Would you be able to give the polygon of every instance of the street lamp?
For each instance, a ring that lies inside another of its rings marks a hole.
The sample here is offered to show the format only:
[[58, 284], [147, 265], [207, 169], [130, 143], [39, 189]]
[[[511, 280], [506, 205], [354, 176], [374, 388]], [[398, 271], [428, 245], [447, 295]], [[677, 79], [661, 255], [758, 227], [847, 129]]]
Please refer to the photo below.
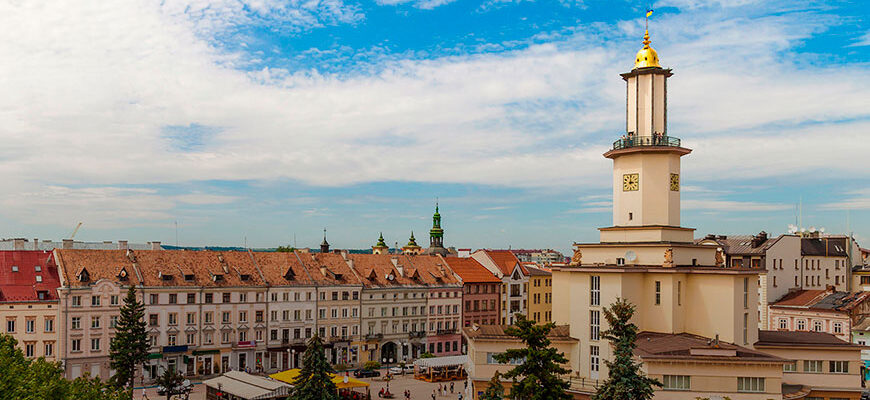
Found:
[[291, 349], [291, 355], [292, 353], [291, 361], [293, 365], [292, 369], [293, 368], [296, 368], [295, 355], [296, 352], [295, 349]]
[[293, 368], [290, 359], [291, 361], [291, 349], [288, 348], [287, 351], [287, 367], [288, 369], [292, 369]]

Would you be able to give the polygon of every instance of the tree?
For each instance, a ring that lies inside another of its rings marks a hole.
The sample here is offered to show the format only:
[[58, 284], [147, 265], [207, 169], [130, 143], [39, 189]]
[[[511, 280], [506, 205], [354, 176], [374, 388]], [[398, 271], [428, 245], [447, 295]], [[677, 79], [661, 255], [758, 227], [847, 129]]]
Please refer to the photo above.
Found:
[[526, 347], [521, 349], [509, 349], [505, 352], [494, 356], [495, 360], [504, 364], [512, 363], [519, 359], [523, 361], [503, 375], [513, 381], [510, 393], [507, 398], [515, 400], [546, 400], [569, 399], [573, 397], [565, 391], [569, 388], [569, 382], [560, 378], [571, 371], [561, 366], [569, 361], [564, 354], [551, 347], [548, 337], [549, 332], [555, 327], [554, 323], [539, 325], [518, 313], [515, 325], [504, 329], [506, 334], [519, 338]]
[[170, 400], [172, 396], [180, 394], [185, 394], [187, 391], [183, 384], [185, 379], [181, 374], [169, 369], [165, 369], [162, 375], [157, 378], [155, 382], [161, 389], [157, 389], [165, 395], [167, 400]]
[[501, 382], [501, 375], [497, 370], [493, 377], [489, 382], [489, 385], [483, 394], [478, 398], [481, 400], [504, 400], [504, 388]]
[[337, 388], [330, 375], [335, 372], [334, 371], [326, 358], [320, 337], [317, 334], [310, 339], [302, 360], [303, 366], [297, 379], [294, 383], [295, 385], [289, 398], [291, 400], [338, 400]]
[[276, 250], [276, 252], [293, 252], [297, 249], [296, 248], [288, 245], [289, 246], [278, 246]]
[[58, 362], [48, 362], [44, 358], [32, 359], [27, 359], [21, 350], [16, 347], [17, 341], [9, 335], [0, 335], [0, 393], [0, 399], [37, 400], [119, 400], [131, 397], [130, 393], [105, 384], [98, 379], [90, 379], [82, 377], [70, 382], [63, 378], [63, 370]]
[[638, 332], [637, 326], [629, 321], [635, 312], [635, 306], [623, 298], [619, 298], [609, 307], [604, 309], [605, 318], [610, 328], [600, 335], [610, 342], [614, 352], [614, 361], [604, 360], [609, 370], [609, 376], [593, 397], [593, 400], [616, 400], [627, 399], [648, 400], [654, 398], [654, 386], [660, 387], [663, 385], [658, 380], [647, 377], [640, 369], [640, 363], [634, 360], [633, 353]]
[[116, 372], [112, 379], [113, 383], [119, 387], [133, 388], [136, 368], [147, 361], [149, 347], [144, 316], [144, 304], [137, 299], [135, 287], [131, 285], [124, 300], [124, 304], [120, 309], [120, 316], [115, 328], [116, 333], [110, 344], [110, 358], [111, 366]]

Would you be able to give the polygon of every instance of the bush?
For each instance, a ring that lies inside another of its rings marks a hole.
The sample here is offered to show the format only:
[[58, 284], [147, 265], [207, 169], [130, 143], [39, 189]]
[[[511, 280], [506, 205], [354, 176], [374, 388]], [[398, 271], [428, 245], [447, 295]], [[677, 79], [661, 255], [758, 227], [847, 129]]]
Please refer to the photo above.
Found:
[[378, 361], [367, 361], [364, 365], [364, 369], [367, 370], [373, 370], [378, 369], [382, 366], [381, 365]]
[[336, 364], [333, 368], [337, 371], [345, 371], [350, 368], [349, 367], [349, 366], [345, 364]]
[[421, 360], [422, 359], [431, 358], [435, 358], [435, 355], [431, 353], [427, 352], [426, 352], [420, 355]]

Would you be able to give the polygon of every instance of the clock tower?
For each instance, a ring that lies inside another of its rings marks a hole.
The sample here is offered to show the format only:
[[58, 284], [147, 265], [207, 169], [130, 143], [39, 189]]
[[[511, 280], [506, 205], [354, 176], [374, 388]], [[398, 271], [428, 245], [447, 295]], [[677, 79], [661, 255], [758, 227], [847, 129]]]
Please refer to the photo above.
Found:
[[613, 160], [613, 227], [601, 228], [601, 242], [631, 242], [662, 241], [691, 242], [694, 236], [690, 229], [680, 227], [680, 158], [692, 151], [681, 146], [680, 139], [667, 134], [667, 80], [673, 72], [660, 66], [657, 53], [650, 45], [648, 30], [644, 36], [643, 47], [636, 55], [634, 67], [631, 71], [620, 75], [626, 83], [626, 133], [613, 143], [612, 149], [603, 155]]

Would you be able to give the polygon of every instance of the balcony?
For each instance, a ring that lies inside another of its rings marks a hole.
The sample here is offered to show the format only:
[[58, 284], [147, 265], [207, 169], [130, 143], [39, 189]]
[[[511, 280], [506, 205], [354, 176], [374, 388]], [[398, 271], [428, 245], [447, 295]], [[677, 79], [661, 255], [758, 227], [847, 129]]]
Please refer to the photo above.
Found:
[[448, 335], [457, 333], [457, 330], [455, 329], [440, 329], [438, 330], [437, 331], [437, 335]]
[[424, 331], [412, 331], [408, 333], [409, 338], [422, 338], [426, 336], [426, 332]]
[[383, 338], [383, 334], [379, 333], [372, 333], [365, 335], [365, 339], [368, 340], [380, 340]]
[[239, 341], [237, 342], [233, 342], [232, 347], [233, 348], [235, 349], [240, 348], [256, 348], [258, 342], [254, 341]]
[[653, 146], [674, 147], [681, 147], [681, 142], [679, 138], [668, 136], [632, 136], [614, 141], [612, 150], [617, 150], [636, 147], [649, 147]]

